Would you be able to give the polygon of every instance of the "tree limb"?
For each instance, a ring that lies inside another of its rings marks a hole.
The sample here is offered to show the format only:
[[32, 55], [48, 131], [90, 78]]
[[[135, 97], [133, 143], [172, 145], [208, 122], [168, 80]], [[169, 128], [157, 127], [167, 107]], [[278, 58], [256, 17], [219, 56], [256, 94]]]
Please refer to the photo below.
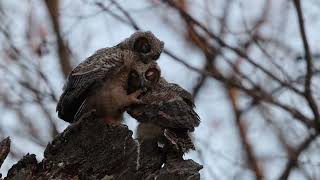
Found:
[[305, 52], [306, 65], [306, 69], [305, 88], [304, 93], [308, 103], [314, 115], [314, 117], [318, 125], [317, 129], [320, 129], [320, 116], [319, 112], [318, 107], [312, 95], [311, 85], [312, 81], [313, 72], [312, 71], [313, 63], [311, 51], [309, 45], [306, 34], [305, 30], [304, 23], [303, 15], [301, 7], [301, 1], [299, 0], [294, 0], [293, 3], [297, 13], [299, 26], [300, 34], [302, 39]]
[[59, 22], [59, 0], [45, 0], [44, 2], [48, 10], [52, 23], [56, 38], [57, 45], [58, 47], [57, 52], [59, 56], [60, 65], [63, 73], [65, 77], [66, 78], [71, 71], [72, 69], [69, 53], [69, 49], [67, 45], [65, 43], [62, 37], [62, 35]]

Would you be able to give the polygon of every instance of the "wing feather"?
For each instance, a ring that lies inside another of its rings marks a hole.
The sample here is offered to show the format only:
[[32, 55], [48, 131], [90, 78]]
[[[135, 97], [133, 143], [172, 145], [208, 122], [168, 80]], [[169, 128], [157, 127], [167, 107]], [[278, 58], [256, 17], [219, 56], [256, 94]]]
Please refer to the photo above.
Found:
[[60, 98], [56, 109], [60, 118], [68, 122], [73, 122], [75, 114], [76, 114], [79, 108], [88, 95], [94, 92], [95, 89], [100, 87], [106, 80], [121, 70], [124, 65], [124, 51], [119, 49], [111, 48], [105, 48], [98, 51], [81, 63], [72, 71], [68, 77], [63, 89], [64, 90]]
[[198, 115], [194, 110], [194, 105], [192, 95], [178, 85], [166, 82], [164, 79], [161, 79], [156, 87], [155, 87], [140, 98], [146, 104], [137, 105], [130, 107], [128, 111], [129, 114], [140, 122], [149, 122], [158, 125], [163, 128], [167, 128], [191, 131], [200, 124], [200, 119]]

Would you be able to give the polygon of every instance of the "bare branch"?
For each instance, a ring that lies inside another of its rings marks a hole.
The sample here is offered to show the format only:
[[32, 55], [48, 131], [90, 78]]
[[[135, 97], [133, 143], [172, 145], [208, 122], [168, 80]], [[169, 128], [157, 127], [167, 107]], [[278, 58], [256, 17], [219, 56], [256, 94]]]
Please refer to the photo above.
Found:
[[318, 131], [316, 134], [313, 134], [306, 138], [296, 149], [292, 149], [290, 155], [289, 153], [289, 158], [288, 162], [287, 162], [283, 172], [279, 179], [288, 179], [289, 176], [292, 169], [297, 166], [298, 160], [298, 159], [303, 152], [309, 147], [314, 140], [318, 137], [319, 133]]
[[310, 49], [305, 30], [304, 23], [303, 15], [301, 7], [301, 1], [299, 0], [293, 0], [294, 6], [296, 9], [297, 14], [298, 18], [300, 33], [302, 39], [305, 52], [306, 62], [306, 70], [305, 89], [304, 94], [305, 94], [307, 101], [314, 115], [314, 117], [317, 123], [318, 123], [317, 128], [318, 130], [320, 127], [320, 116], [319, 112], [318, 107], [313, 97], [311, 88], [313, 72], [312, 71], [313, 63], [311, 51]]
[[52, 21], [53, 29], [55, 33], [57, 45], [58, 47], [57, 52], [59, 56], [59, 60], [61, 68], [62, 71], [65, 77], [66, 78], [71, 71], [72, 69], [69, 53], [70, 50], [69, 49], [62, 37], [61, 28], [60, 29], [59, 18], [59, 0], [46, 0], [44, 1], [47, 8]]
[[281, 80], [272, 73], [260, 65], [255, 62], [245, 53], [241, 50], [235, 47], [233, 47], [227, 44], [226, 42], [216, 35], [209, 30], [203, 25], [198, 21], [194, 19], [191, 15], [186, 12], [173, 1], [171, 0], [162, 0], [166, 3], [167, 3], [174, 8], [177, 9], [183, 18], [186, 18], [187, 21], [190, 21], [199, 27], [213, 39], [223, 48], [223, 47], [228, 49], [235, 53], [241, 57], [247, 60], [249, 63], [263, 72], [277, 82], [282, 85], [286, 87], [291, 90], [300, 95], [302, 95], [304, 94], [294, 87], [293, 87], [288, 83], [284, 81]]
[[231, 105], [234, 112], [235, 118], [235, 122], [239, 131], [241, 143], [243, 145], [247, 159], [248, 163], [255, 175], [257, 180], [262, 180], [264, 176], [259, 166], [259, 163], [255, 156], [253, 151], [252, 146], [249, 141], [247, 135], [248, 132], [245, 124], [244, 123], [243, 119], [241, 119], [241, 112], [238, 108], [237, 101], [237, 89], [231, 88], [227, 90], [229, 98], [230, 98]]

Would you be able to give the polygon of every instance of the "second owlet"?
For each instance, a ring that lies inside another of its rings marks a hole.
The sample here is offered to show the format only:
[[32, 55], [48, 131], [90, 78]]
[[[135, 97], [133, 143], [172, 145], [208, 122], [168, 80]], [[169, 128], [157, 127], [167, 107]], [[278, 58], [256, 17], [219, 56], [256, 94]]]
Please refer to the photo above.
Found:
[[[127, 84], [129, 73], [134, 69], [138, 72], [144, 68], [157, 68], [156, 61], [159, 57], [163, 49], [164, 43], [155, 37], [150, 31], [146, 32], [136, 32], [127, 39], [113, 47], [100, 49], [81, 63], [70, 73], [64, 86], [64, 90], [57, 105], [58, 116], [62, 119], [68, 122], [74, 122], [78, 120], [82, 114], [94, 108], [97, 118], [103, 118], [112, 123], [115, 122], [119, 122], [122, 114], [129, 105], [138, 103], [141, 101], [137, 97], [141, 94], [141, 90], [138, 90], [130, 94], [127, 94]], [[151, 73], [149, 75], [151, 79], [155, 75]]]
[[[140, 99], [144, 103], [132, 106], [128, 109], [128, 113], [139, 122], [137, 134], [139, 140], [153, 139], [161, 143], [165, 141], [169, 142], [169, 146], [173, 146], [178, 155], [180, 156], [191, 149], [195, 149], [194, 145], [190, 137], [189, 133], [193, 131], [200, 123], [199, 117], [194, 110], [194, 102], [191, 94], [176, 84], [168, 83], [164, 78], [160, 78], [160, 80], [154, 85], [150, 91], [147, 91]], [[130, 86], [136, 86], [131, 91], [138, 89], [136, 85], [135, 81], [140, 81], [139, 78], [130, 77], [128, 82]]]

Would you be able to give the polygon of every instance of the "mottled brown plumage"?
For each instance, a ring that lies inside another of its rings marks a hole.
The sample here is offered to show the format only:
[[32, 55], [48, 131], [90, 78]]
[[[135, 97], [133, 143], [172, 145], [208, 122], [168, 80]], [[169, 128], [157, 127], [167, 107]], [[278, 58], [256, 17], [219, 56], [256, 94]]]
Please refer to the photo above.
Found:
[[159, 40], [150, 32], [137, 32], [124, 41], [113, 47], [100, 49], [77, 66], [69, 75], [62, 94], [57, 105], [58, 116], [62, 119], [68, 122], [74, 122], [84, 113], [90, 109], [95, 109], [98, 117], [105, 117], [113, 119], [120, 119], [122, 113], [127, 106], [140, 102], [137, 98], [140, 94], [139, 90], [127, 96], [127, 82], [129, 73], [134, 69], [137, 70], [140, 68], [145, 66], [149, 68], [149, 65], [153, 66], [158, 55], [162, 52], [163, 46], [163, 42]]
[[140, 123], [138, 126], [137, 133], [138, 139], [149, 138], [158, 138], [160, 142], [164, 139], [171, 143], [178, 152], [181, 155], [191, 149], [195, 149], [188, 132], [191, 132], [199, 125], [200, 121], [199, 117], [194, 110], [194, 102], [191, 94], [176, 84], [166, 82], [162, 77], [157, 84], [139, 99], [144, 103], [142, 104], [132, 106], [128, 109], [128, 113]]
[[138, 31], [130, 36], [130, 37], [126, 39], [122, 42], [117, 45], [118, 48], [125, 49], [129, 49], [140, 53], [141, 55], [142, 60], [146, 63], [150, 61], [159, 59], [164, 47], [164, 42], [160, 41], [152, 32], [148, 31], [144, 32]]

